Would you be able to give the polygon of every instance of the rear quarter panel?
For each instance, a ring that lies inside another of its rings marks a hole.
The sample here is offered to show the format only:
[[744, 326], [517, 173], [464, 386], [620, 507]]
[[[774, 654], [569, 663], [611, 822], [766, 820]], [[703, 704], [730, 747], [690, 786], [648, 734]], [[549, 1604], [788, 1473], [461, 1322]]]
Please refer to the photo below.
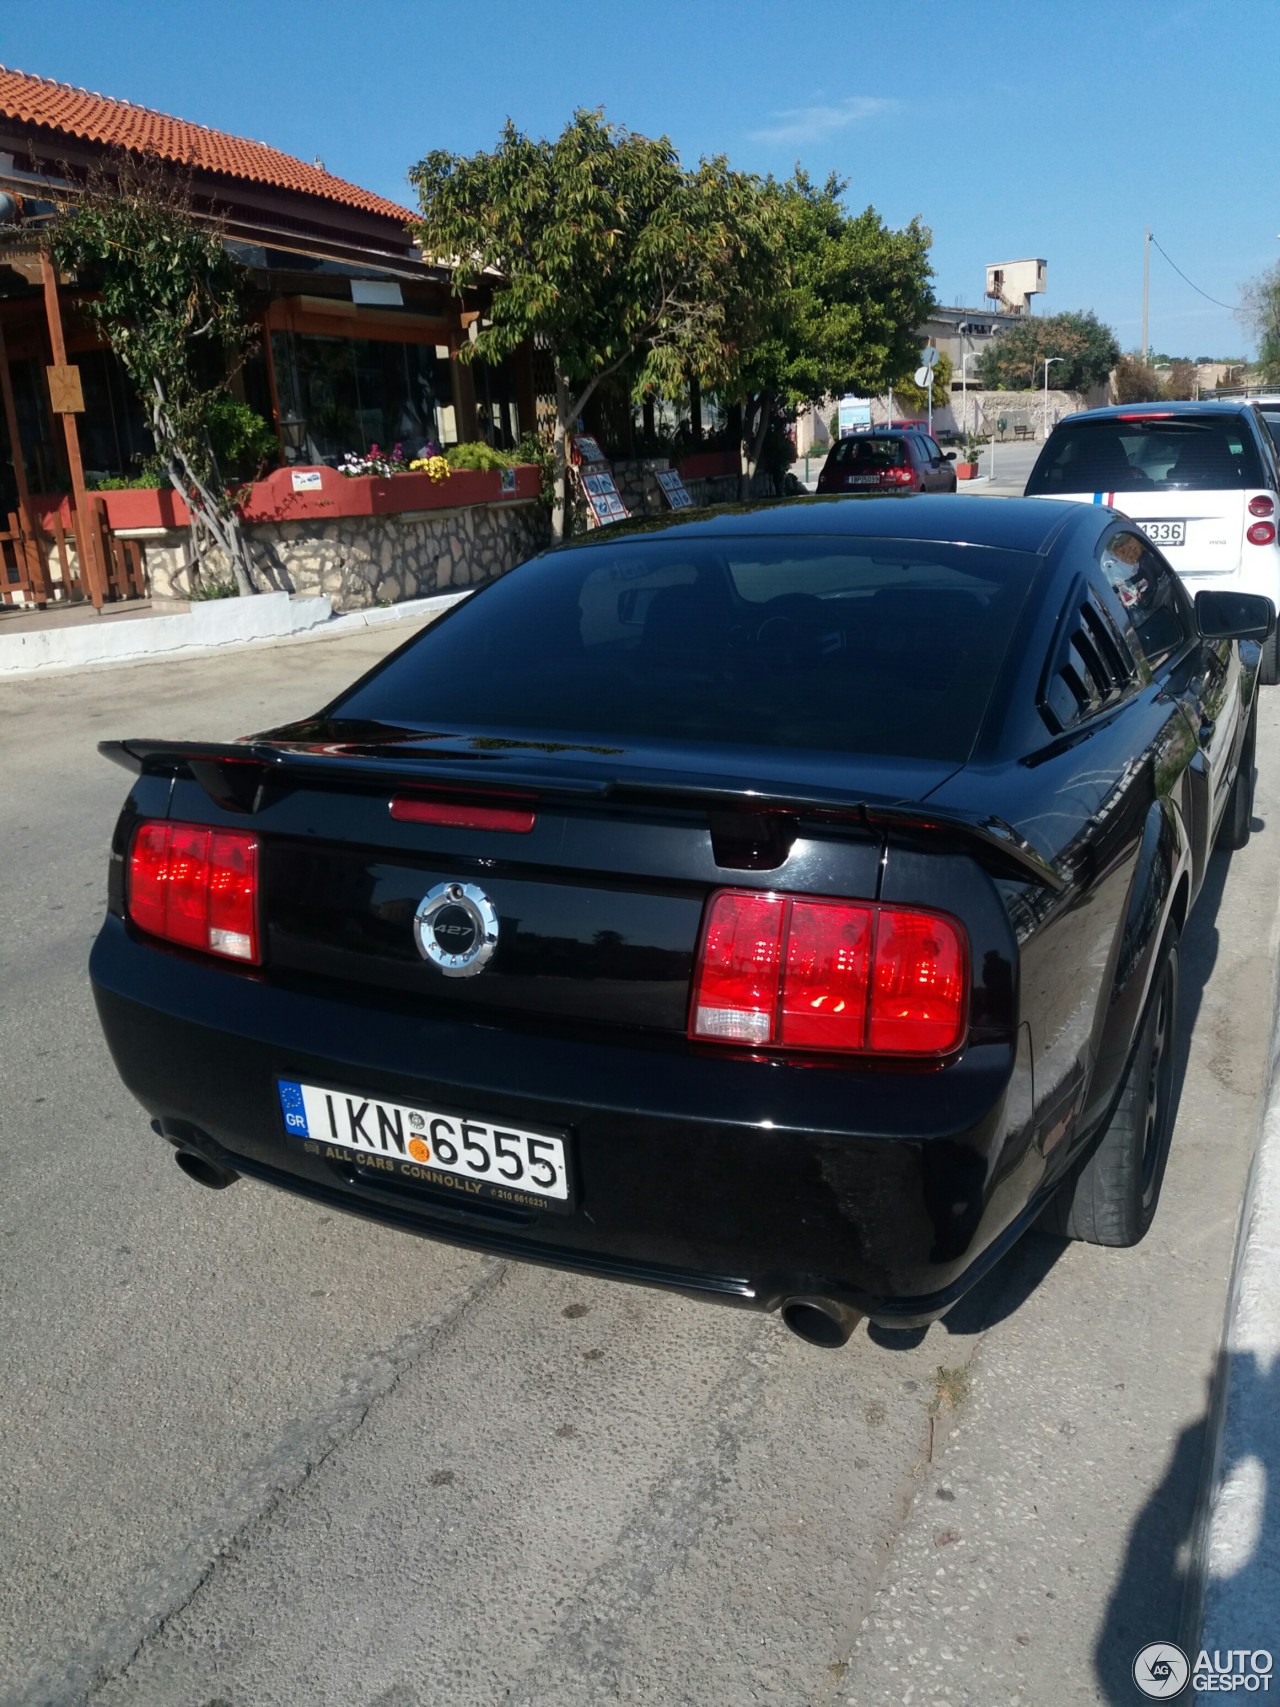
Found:
[[1061, 892], [1009, 881], [1000, 885], [1018, 944], [1018, 1017], [1029, 1027], [1034, 1083], [1028, 1178], [1042, 1164], [1045, 1186], [1067, 1165], [1113, 1098], [1133, 1041], [1159, 941], [1183, 876], [1192, 881], [1189, 827], [1197, 815], [1191, 768], [1199, 747], [1177, 702], [1156, 680], [1063, 738], [1051, 738], [1037, 708], [1044, 670], [1069, 601], [1079, 597], [1071, 568], [1084, 569], [1108, 517], [1099, 511], [1096, 527], [1084, 521], [1070, 533], [1044, 596], [1019, 637], [1021, 650], [1013, 679], [1002, 682], [978, 758], [937, 790], [930, 803], [999, 817], [1023, 836], [1066, 881]]

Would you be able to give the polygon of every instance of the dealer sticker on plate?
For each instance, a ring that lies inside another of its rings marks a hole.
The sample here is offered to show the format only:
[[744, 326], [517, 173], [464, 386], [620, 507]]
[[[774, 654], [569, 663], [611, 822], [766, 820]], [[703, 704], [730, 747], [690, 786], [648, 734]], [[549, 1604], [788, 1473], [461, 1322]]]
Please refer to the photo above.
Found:
[[572, 1207], [568, 1158], [562, 1137], [337, 1091], [297, 1081], [278, 1080], [278, 1089], [286, 1133], [324, 1157], [422, 1185], [437, 1186], [466, 1197], [518, 1207], [568, 1212]]

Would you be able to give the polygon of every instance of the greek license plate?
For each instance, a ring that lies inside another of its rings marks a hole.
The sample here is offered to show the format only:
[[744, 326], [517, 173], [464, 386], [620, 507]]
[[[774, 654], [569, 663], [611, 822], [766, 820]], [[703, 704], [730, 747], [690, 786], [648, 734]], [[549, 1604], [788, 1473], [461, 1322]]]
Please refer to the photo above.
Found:
[[851, 475], [846, 477], [846, 486], [871, 486], [879, 484], [879, 476], [874, 474], [868, 475]]
[[278, 1090], [286, 1133], [312, 1153], [422, 1186], [436, 1186], [465, 1199], [485, 1200], [513, 1207], [569, 1212], [573, 1206], [566, 1145], [562, 1137], [435, 1111], [424, 1106], [402, 1105], [294, 1081], [278, 1080]]
[[1164, 546], [1185, 544], [1185, 520], [1177, 520], [1155, 520], [1138, 522], [1139, 526], [1153, 543]]

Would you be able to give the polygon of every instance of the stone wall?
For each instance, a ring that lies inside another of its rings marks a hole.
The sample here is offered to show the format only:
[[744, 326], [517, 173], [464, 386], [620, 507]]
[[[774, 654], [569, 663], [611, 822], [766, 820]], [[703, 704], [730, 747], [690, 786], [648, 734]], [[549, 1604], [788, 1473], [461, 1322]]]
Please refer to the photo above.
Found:
[[[655, 475], [672, 466], [668, 458], [617, 460], [610, 465], [622, 500], [633, 516], [666, 513], [669, 508]], [[685, 484], [696, 507], [735, 502], [739, 499], [739, 475], [735, 474], [686, 480]], [[755, 491], [764, 493], [766, 478], [761, 474], [756, 477]]]
[[[1001, 441], [1018, 437], [1017, 428], [1029, 429], [1032, 437], [1043, 440], [1045, 433], [1045, 394], [1043, 389], [1021, 392], [984, 390], [970, 385], [965, 400], [968, 423], [975, 431], [992, 435]], [[1050, 430], [1061, 419], [1086, 407], [1085, 399], [1076, 393], [1050, 389], [1048, 396], [1048, 426]], [[959, 431], [963, 431], [965, 424], [961, 419], [961, 395], [957, 394], [951, 399]], [[1005, 433], [1000, 435], [998, 423], [1002, 418], [1006, 423]]]
[[[550, 542], [547, 513], [538, 502], [518, 501], [381, 516], [350, 517], [332, 521], [290, 521], [259, 523], [246, 527], [255, 566], [270, 587], [299, 595], [326, 594], [338, 612], [390, 604], [484, 581], [506, 572]], [[137, 539], [143, 548], [148, 584], [154, 598], [187, 598], [191, 591], [188, 530], [148, 529], [120, 535]]]

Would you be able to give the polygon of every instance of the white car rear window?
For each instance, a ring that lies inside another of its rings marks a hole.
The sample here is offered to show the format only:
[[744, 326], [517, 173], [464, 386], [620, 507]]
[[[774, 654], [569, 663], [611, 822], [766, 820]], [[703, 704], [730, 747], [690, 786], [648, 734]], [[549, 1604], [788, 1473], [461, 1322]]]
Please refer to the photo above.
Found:
[[1088, 492], [1156, 492], [1237, 490], [1265, 485], [1256, 445], [1244, 421], [1236, 416], [1113, 418], [1058, 426], [1040, 456], [1025, 489], [1027, 494], [1044, 496]]

